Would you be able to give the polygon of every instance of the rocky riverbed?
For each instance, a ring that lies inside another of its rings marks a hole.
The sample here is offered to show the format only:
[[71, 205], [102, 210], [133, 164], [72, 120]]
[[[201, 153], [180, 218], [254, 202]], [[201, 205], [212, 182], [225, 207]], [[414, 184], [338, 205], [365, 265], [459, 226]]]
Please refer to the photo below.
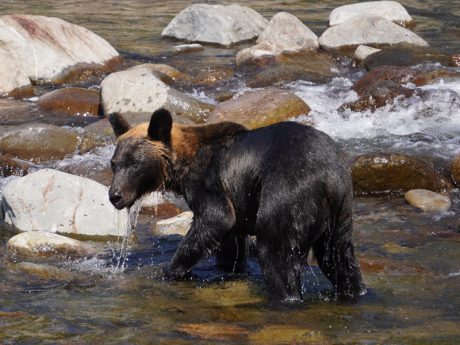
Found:
[[[155, 343], [304, 344], [379, 343], [456, 344], [458, 332], [460, 235], [460, 41], [443, 28], [460, 16], [457, 5], [445, 3], [450, 15], [442, 18], [416, 0], [401, 4], [386, 1], [340, 7], [338, 2], [299, 2], [255, 1], [254, 6], [190, 5], [183, 1], [159, 4], [155, 9], [139, 0], [104, 8], [105, 1], [85, 6], [70, 4], [47, 9], [39, 0], [27, 9], [15, 1], [0, 10], [1, 73], [0, 88], [0, 342], [77, 343]], [[128, 222], [127, 213], [114, 210], [106, 196], [111, 177], [109, 161], [114, 149], [114, 137], [106, 117], [111, 111], [121, 112], [133, 125], [148, 120], [153, 110], [163, 106], [171, 110], [179, 123], [198, 124], [229, 120], [254, 128], [282, 121], [296, 121], [319, 128], [333, 137], [348, 157], [354, 185], [357, 252], [370, 294], [354, 306], [335, 302], [327, 283], [311, 257], [303, 277], [306, 302], [300, 306], [272, 306], [267, 300], [258, 264], [253, 254], [245, 277], [228, 276], [214, 268], [212, 257], [198, 265], [190, 282], [164, 281], [161, 268], [170, 259], [193, 218], [184, 201], [171, 194], [152, 194], [142, 202], [136, 231], [123, 242]]]

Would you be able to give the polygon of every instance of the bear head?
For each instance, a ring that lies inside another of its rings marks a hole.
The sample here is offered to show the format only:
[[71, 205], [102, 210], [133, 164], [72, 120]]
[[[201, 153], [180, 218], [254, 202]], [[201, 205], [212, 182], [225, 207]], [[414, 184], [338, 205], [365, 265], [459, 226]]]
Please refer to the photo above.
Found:
[[170, 112], [165, 109], [159, 109], [152, 114], [150, 122], [132, 128], [121, 115], [114, 113], [109, 115], [109, 119], [117, 139], [117, 145], [111, 161], [111, 166], [113, 173], [113, 177], [109, 192], [110, 201], [117, 209], [130, 208], [136, 200], [147, 193], [164, 188], [171, 166], [171, 141], [172, 119]]

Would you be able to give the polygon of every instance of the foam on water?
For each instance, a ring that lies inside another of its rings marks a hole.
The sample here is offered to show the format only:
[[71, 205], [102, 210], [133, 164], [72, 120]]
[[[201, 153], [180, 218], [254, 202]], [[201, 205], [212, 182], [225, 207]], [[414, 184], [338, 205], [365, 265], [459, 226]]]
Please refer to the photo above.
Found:
[[[312, 119], [317, 128], [327, 133], [336, 139], [346, 141], [365, 138], [372, 147], [374, 141], [386, 141], [386, 146], [394, 149], [409, 148], [417, 149], [429, 145], [431, 151], [450, 156], [460, 153], [460, 82], [442, 82], [422, 87], [423, 95], [410, 97], [406, 99], [398, 98], [392, 103], [373, 111], [354, 112], [350, 110], [342, 112], [336, 111], [340, 105], [357, 100], [358, 96], [351, 88], [353, 78], [343, 78], [336, 78], [326, 85], [318, 85], [308, 82], [299, 81], [289, 84], [288, 88], [299, 96], [313, 109], [307, 118]], [[303, 122], [307, 117], [301, 115], [296, 121]], [[412, 84], [405, 87], [414, 87]]]

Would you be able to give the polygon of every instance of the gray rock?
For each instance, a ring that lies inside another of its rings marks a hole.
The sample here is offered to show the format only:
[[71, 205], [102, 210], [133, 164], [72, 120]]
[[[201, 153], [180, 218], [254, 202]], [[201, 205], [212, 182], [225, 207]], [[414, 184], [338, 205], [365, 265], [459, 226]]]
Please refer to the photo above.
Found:
[[181, 11], [167, 26], [162, 32], [162, 36], [167, 37], [173, 37], [192, 42], [212, 43], [227, 46], [243, 41], [250, 40], [258, 37], [268, 23], [259, 13], [247, 7], [234, 4], [229, 6], [219, 5], [196, 4], [188, 7]]
[[8, 183], [3, 191], [2, 207], [5, 221], [21, 231], [45, 231], [55, 233], [68, 233], [82, 235], [109, 236], [124, 236], [127, 223], [127, 214], [125, 210], [118, 212], [111, 204], [108, 198], [108, 188], [92, 180], [50, 169], [43, 169], [29, 175], [15, 179]]
[[370, 55], [375, 53], [381, 51], [381, 49], [370, 47], [363, 45], [359, 45], [356, 50], [354, 54], [354, 59], [357, 61], [362, 61], [367, 57]]
[[451, 206], [451, 202], [449, 198], [440, 194], [428, 190], [420, 189], [413, 189], [406, 192], [404, 196], [406, 201], [411, 205], [418, 208], [428, 212], [440, 212], [448, 210]]
[[157, 222], [153, 234], [159, 236], [178, 235], [185, 236], [189, 230], [193, 219], [193, 212], [189, 211], [186, 211], [174, 217], [168, 219], [162, 220]]
[[38, 16], [13, 14], [15, 15], [5, 15], [0, 17], [0, 44], [7, 48], [14, 56], [18, 64], [32, 81], [38, 81], [49, 82], [59, 80], [76, 69], [82, 68], [89, 69], [95, 68], [110, 69], [116, 60], [120, 58], [116, 50], [106, 41], [92, 32], [80, 26], [74, 25], [57, 18]]
[[364, 2], [340, 6], [341, 7], [336, 8], [330, 13], [329, 20], [329, 25], [332, 26], [340, 24], [356, 16], [364, 14], [368, 14], [382, 17], [387, 20], [401, 24], [407, 25], [414, 21], [412, 18], [404, 7], [400, 3], [393, 1], [372, 1], [368, 2]]
[[318, 37], [296, 17], [291, 14], [284, 12], [278, 12], [272, 19], [256, 41], [256, 45], [239, 51], [236, 57], [237, 65], [241, 65], [245, 61], [252, 58], [256, 58], [265, 55], [279, 55], [283, 53], [294, 53], [303, 51], [309, 49], [317, 49], [319, 46], [318, 41]]
[[161, 107], [165, 107], [175, 114], [189, 118], [195, 122], [203, 122], [210, 111], [214, 106], [199, 101], [189, 96], [174, 89], [163, 82], [158, 75], [158, 66], [151, 64], [144, 64], [133, 67], [129, 69], [111, 74], [105, 78], [101, 84], [101, 94], [104, 113], [108, 115], [113, 112], [125, 114], [146, 114], [144, 121], [149, 121], [151, 113]]
[[352, 17], [352, 18], [341, 24], [331, 27], [324, 32], [319, 39], [319, 43], [322, 48], [326, 50], [334, 50], [346, 47], [354, 47], [360, 45], [390, 45], [404, 42], [415, 45], [422, 46], [428, 46], [428, 43], [416, 34], [398, 25], [379, 16], [365, 15]]
[[[44, 231], [32, 231], [13, 236], [7, 243], [7, 250], [8, 256], [14, 260], [19, 260], [27, 258], [44, 257], [58, 256], [65, 257], [78, 257], [94, 255], [96, 254], [96, 250], [88, 244], [74, 239]], [[27, 269], [31, 269], [30, 264]], [[33, 267], [36, 271], [37, 267]]]
[[13, 54], [7, 49], [3, 47], [0, 47], [0, 61], [3, 61], [0, 65], [0, 97], [9, 96], [13, 96], [18, 93], [21, 93], [22, 90], [26, 89], [30, 92], [26, 95], [33, 96], [33, 91], [32, 86], [28, 76], [26, 72], [18, 62]]

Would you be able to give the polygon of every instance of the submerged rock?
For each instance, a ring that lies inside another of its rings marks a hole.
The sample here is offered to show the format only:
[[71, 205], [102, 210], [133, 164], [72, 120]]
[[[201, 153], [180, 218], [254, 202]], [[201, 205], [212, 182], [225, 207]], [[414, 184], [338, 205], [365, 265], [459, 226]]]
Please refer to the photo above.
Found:
[[162, 37], [172, 37], [192, 42], [212, 43], [227, 46], [244, 41], [250, 40], [259, 36], [266, 26], [268, 21], [255, 11], [247, 7], [234, 4], [226, 6], [222, 5], [194, 4], [181, 11], [167, 26], [162, 33]]
[[154, 235], [160, 236], [177, 235], [185, 236], [189, 230], [193, 219], [193, 212], [189, 211], [186, 211], [174, 217], [158, 221], [156, 224], [154, 231], [153, 230]]
[[258, 38], [254, 46], [242, 50], [237, 53], [236, 58], [237, 65], [241, 65], [247, 60], [259, 57], [265, 55], [280, 55], [284, 53], [295, 53], [310, 49], [315, 49], [319, 48], [318, 37], [296, 17], [291, 14], [284, 12], [278, 12], [271, 20], [268, 25]]
[[61, 82], [86, 70], [108, 72], [112, 71], [121, 61], [119, 54], [109, 43], [89, 30], [57, 18], [41, 16], [12, 14], [0, 16], [0, 41], [14, 56], [18, 64], [33, 82]]
[[227, 323], [220, 322], [220, 323], [207, 322], [205, 323], [180, 324], [176, 330], [178, 331], [197, 338], [210, 340], [221, 341], [242, 340], [247, 338], [245, 337], [249, 334], [249, 330], [236, 325], [232, 325]]
[[18, 62], [14, 55], [7, 49], [0, 47], [0, 61], [2, 62], [0, 65], [0, 97], [12, 97], [19, 98], [30, 97], [34, 95], [34, 91], [29, 78], [26, 72]]
[[338, 50], [346, 52], [360, 45], [376, 46], [389, 45], [405, 42], [410, 44], [422, 46], [428, 46], [428, 43], [416, 34], [398, 25], [379, 16], [367, 15], [358, 15], [338, 25], [331, 27], [324, 32], [319, 39], [320, 47], [326, 50], [333, 51]]
[[100, 98], [99, 91], [80, 88], [75, 88], [71, 87], [69, 88], [64, 88], [55, 90], [45, 94], [40, 97], [37, 104], [42, 110], [64, 113], [71, 115], [98, 116], [100, 105]]
[[30, 164], [4, 154], [0, 155], [0, 178], [4, 178], [10, 176], [22, 176], [27, 175], [30, 167]]
[[41, 124], [27, 124], [11, 127], [0, 127], [0, 151], [16, 156], [22, 159], [40, 161], [58, 159], [62, 159], [68, 154], [75, 152], [78, 142], [77, 135], [71, 130], [51, 125]]
[[92, 180], [49, 169], [43, 169], [12, 181], [8, 183], [3, 192], [2, 207], [5, 221], [21, 231], [41, 231], [99, 236], [120, 236], [124, 235], [127, 222], [127, 214], [125, 210], [118, 212], [111, 204], [108, 198], [108, 188]]
[[429, 190], [419, 189], [412, 189], [405, 193], [404, 197], [407, 202], [411, 205], [421, 209], [428, 212], [440, 212], [448, 210], [450, 208], [451, 202], [449, 198], [440, 194], [433, 192]]
[[209, 117], [209, 122], [212, 123], [223, 121], [230, 121], [239, 123], [251, 129], [265, 126], [286, 120], [304, 114], [308, 114], [310, 110], [309, 106], [301, 99], [293, 93], [285, 90], [270, 88], [246, 93], [236, 98], [219, 104]]
[[345, 5], [336, 8], [330, 13], [329, 20], [329, 25], [332, 26], [340, 24], [354, 17], [365, 14], [373, 15], [382, 17], [387, 20], [406, 26], [411, 25], [414, 21], [407, 11], [400, 3], [393, 1], [371, 1], [369, 2], [364, 2]]
[[[75, 279], [75, 274], [69, 271], [52, 265], [46, 264], [40, 264], [24, 261], [25, 262], [20, 262], [15, 265], [14, 268], [30, 275], [37, 278], [47, 280], [59, 280], [63, 281]], [[26, 251], [26, 254], [30, 254], [32, 259], [36, 257], [35, 253], [40, 252], [40, 247], [35, 250]], [[87, 254], [77, 255], [80, 256], [85, 256], [92, 252], [94, 254], [95, 254], [94, 250], [87, 245], [82, 243], [84, 249], [86, 246], [89, 251]], [[39, 239], [42, 241], [47, 241], [44, 237], [48, 237], [45, 235]], [[52, 248], [53, 244], [49, 245], [44, 247], [44, 248], [48, 249]], [[29, 235], [29, 240], [32, 248], [32, 240]], [[70, 245], [69, 248], [77, 248], [79, 247]], [[44, 254], [51, 254], [53, 253], [48, 251]], [[62, 244], [60, 250], [65, 252], [65, 248], [63, 251]], [[25, 233], [21, 235], [32, 234], [30, 233]], [[54, 236], [62, 237], [58, 235], [54, 235]], [[54, 243], [58, 243], [55, 239]], [[66, 256], [68, 255], [61, 253]], [[60, 251], [58, 250], [56, 253]]]
[[152, 112], [164, 106], [174, 114], [197, 123], [204, 122], [210, 112], [215, 106], [207, 104], [174, 89], [163, 82], [157, 72], [158, 66], [150, 64], [143, 64], [124, 71], [113, 73], [106, 77], [101, 84], [101, 94], [104, 113], [107, 115], [114, 112], [125, 114], [145, 114], [141, 122], [149, 121]]
[[204, 46], [203, 46], [200, 44], [194, 43], [196, 44], [187, 44], [177, 45], [171, 48], [172, 52], [178, 55], [180, 54], [184, 54], [201, 51], [204, 50]]
[[19, 260], [28, 258], [41, 257], [61, 256], [62, 257], [78, 257], [94, 255], [96, 253], [95, 249], [86, 243], [63, 236], [43, 231], [32, 231], [13, 236], [7, 243], [7, 250], [8, 256], [14, 260]]
[[358, 157], [352, 166], [352, 173], [354, 193], [357, 195], [370, 195], [401, 194], [413, 189], [425, 189], [433, 191], [442, 191], [448, 187], [447, 183], [436, 171], [431, 165], [417, 158], [402, 154], [392, 153], [384, 153], [380, 154], [367, 154]]

